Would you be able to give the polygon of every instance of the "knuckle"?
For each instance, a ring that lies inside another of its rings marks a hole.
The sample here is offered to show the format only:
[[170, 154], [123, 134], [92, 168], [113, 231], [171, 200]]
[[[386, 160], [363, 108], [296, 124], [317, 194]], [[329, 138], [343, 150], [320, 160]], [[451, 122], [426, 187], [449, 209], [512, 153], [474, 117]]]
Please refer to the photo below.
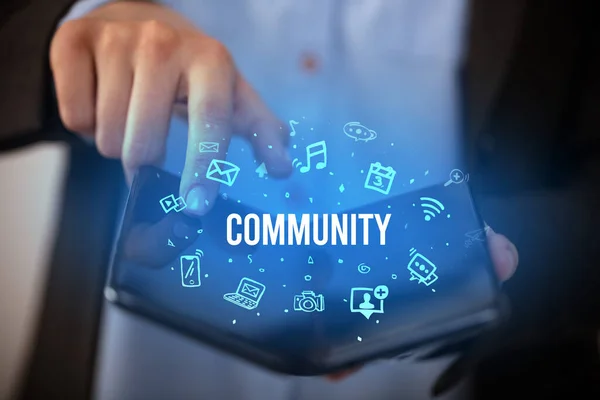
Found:
[[222, 68], [224, 67], [229, 68], [233, 65], [233, 59], [229, 51], [224, 44], [218, 41], [210, 38], [208, 42], [205, 46], [206, 49], [203, 56], [206, 57], [208, 62], [213, 65]]
[[77, 41], [81, 38], [86, 35], [90, 28], [90, 22], [85, 19], [75, 19], [64, 22], [57, 30], [54, 36], [55, 40], [60, 41], [65, 41], [70, 42]]
[[157, 60], [166, 60], [172, 57], [173, 53], [178, 49], [179, 38], [177, 34], [172, 28], [165, 24], [158, 21], [153, 20], [142, 23], [139, 47], [144, 56]]
[[73, 52], [69, 50], [80, 48], [83, 42], [89, 29], [89, 24], [84, 20], [79, 19], [77, 20], [71, 20], [66, 22], [59, 27], [52, 39], [50, 45], [50, 60], [53, 65], [60, 59]]
[[196, 65], [200, 65], [213, 71], [218, 71], [222, 73], [230, 73], [233, 69], [233, 58], [226, 46], [217, 40], [209, 37], [201, 36], [195, 36], [191, 41], [190, 46], [192, 47], [191, 58], [192, 63]]
[[127, 47], [131, 40], [133, 35], [130, 27], [124, 24], [116, 22], [109, 22], [104, 25], [97, 44], [100, 52], [104, 54], [113, 54], [121, 51]]

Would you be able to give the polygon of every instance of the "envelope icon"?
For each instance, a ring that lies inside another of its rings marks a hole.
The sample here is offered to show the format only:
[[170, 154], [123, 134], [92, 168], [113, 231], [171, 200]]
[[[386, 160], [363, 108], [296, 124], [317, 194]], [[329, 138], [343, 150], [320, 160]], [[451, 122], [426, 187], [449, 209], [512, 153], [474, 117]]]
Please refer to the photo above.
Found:
[[246, 294], [254, 298], [258, 297], [259, 292], [259, 288], [249, 284], [244, 284], [242, 288], [242, 294]]
[[206, 178], [229, 186], [233, 185], [240, 171], [239, 167], [232, 163], [222, 160], [213, 159], [210, 164], [207, 170], [206, 174]]
[[219, 149], [219, 143], [217, 142], [200, 142], [199, 145], [199, 152], [204, 153], [218, 153]]

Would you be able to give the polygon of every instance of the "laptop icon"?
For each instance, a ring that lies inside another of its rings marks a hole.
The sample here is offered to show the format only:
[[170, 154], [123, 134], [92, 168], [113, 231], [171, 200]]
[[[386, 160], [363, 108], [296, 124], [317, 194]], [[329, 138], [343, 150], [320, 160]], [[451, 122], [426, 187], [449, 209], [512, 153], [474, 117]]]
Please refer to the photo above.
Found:
[[235, 293], [228, 293], [223, 296], [224, 299], [243, 308], [250, 310], [254, 309], [258, 306], [266, 288], [263, 284], [248, 278], [242, 278]]

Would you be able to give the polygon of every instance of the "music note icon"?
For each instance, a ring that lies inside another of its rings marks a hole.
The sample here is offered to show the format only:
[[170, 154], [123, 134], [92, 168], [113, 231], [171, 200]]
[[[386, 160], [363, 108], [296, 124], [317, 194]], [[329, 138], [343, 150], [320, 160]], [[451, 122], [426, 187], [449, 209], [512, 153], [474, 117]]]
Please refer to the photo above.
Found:
[[290, 120], [289, 123], [291, 129], [290, 136], [292, 137], [296, 135], [296, 133], [294, 125], [298, 125], [300, 123], [294, 120]]
[[300, 170], [301, 173], [305, 173], [311, 170], [312, 160], [315, 157], [320, 156], [321, 160], [316, 162], [316, 169], [319, 170], [324, 169], [327, 165], [327, 149], [325, 141], [320, 141], [310, 145], [306, 147], [307, 161], [307, 165], [301, 167]]

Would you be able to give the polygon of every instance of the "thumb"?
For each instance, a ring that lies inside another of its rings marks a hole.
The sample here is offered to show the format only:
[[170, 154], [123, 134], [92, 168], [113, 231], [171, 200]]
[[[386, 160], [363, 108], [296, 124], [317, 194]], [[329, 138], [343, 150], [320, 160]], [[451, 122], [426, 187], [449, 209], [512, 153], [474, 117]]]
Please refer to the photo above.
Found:
[[515, 246], [506, 236], [496, 233], [488, 226], [486, 226], [487, 240], [491, 258], [493, 262], [498, 278], [503, 282], [508, 280], [515, 272], [518, 266], [519, 260], [519, 255]]

